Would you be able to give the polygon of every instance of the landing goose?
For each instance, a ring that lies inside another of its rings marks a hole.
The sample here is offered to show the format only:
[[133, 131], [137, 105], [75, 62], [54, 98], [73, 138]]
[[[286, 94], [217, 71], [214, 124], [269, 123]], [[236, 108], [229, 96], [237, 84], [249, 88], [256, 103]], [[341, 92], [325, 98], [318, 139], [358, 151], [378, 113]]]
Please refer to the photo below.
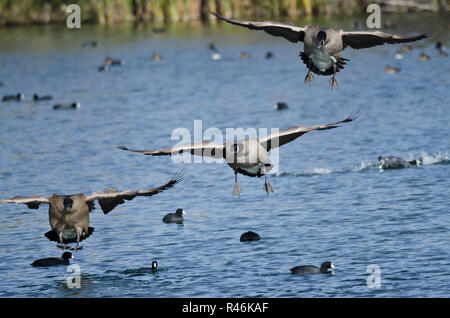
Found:
[[341, 53], [346, 47], [350, 47], [354, 49], [361, 49], [386, 44], [393, 44], [411, 42], [427, 38], [426, 34], [411, 37], [395, 35], [378, 31], [360, 31], [346, 32], [340, 29], [312, 26], [298, 27], [291, 24], [267, 21], [263, 22], [242, 21], [229, 19], [211, 11], [209, 12], [220, 19], [232, 24], [248, 28], [252, 30], [263, 30], [269, 34], [275, 36], [281, 36], [293, 43], [300, 42], [304, 42], [304, 51], [299, 54], [303, 62], [308, 67], [308, 72], [305, 79], [305, 84], [311, 84], [314, 77], [311, 72], [321, 75], [333, 75], [329, 82], [331, 89], [338, 88], [338, 83], [336, 79], [336, 73], [343, 69], [348, 59], [341, 57]]
[[117, 189], [111, 188], [104, 191], [98, 191], [88, 195], [82, 193], [69, 195], [61, 195], [53, 194], [51, 197], [37, 196], [26, 197], [16, 196], [10, 199], [0, 200], [0, 204], [10, 203], [25, 204], [31, 209], [38, 209], [41, 204], [49, 204], [49, 222], [52, 229], [44, 235], [50, 240], [59, 242], [59, 247], [66, 248], [64, 244], [77, 242], [76, 250], [80, 242], [90, 236], [94, 229], [89, 226], [89, 214], [94, 208], [96, 199], [105, 215], [111, 211], [118, 205], [125, 203], [125, 200], [132, 200], [137, 196], [152, 196], [172, 187], [183, 178], [183, 175], [178, 175], [164, 185], [150, 189], [133, 191], [118, 191]]
[[240, 197], [242, 190], [238, 184], [237, 177], [237, 173], [252, 177], [258, 177], [265, 176], [264, 190], [269, 194], [273, 189], [269, 182], [266, 174], [274, 167], [268, 161], [268, 152], [272, 149], [279, 147], [299, 137], [308, 132], [316, 130], [323, 130], [337, 128], [339, 124], [353, 121], [356, 117], [358, 113], [353, 113], [343, 120], [328, 124], [309, 127], [299, 126], [295, 126], [288, 129], [279, 131], [264, 138], [255, 138], [237, 141], [230, 141], [220, 144], [210, 141], [205, 141], [193, 144], [186, 144], [173, 147], [151, 150], [137, 150], [131, 149], [122, 143], [117, 146], [119, 149], [153, 156], [176, 155], [186, 152], [194, 155], [211, 157], [217, 159], [224, 158], [229, 166], [234, 170], [235, 178], [235, 184], [233, 194]]

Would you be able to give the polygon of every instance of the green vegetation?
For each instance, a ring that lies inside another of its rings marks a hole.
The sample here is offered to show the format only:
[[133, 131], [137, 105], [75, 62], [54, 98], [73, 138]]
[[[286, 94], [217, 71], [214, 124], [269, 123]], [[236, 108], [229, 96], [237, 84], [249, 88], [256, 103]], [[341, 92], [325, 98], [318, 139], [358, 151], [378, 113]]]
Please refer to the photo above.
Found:
[[[365, 12], [366, 5], [377, 1], [363, 0], [217, 0], [0, 0], [0, 25], [42, 24], [53, 23], [63, 23], [67, 17], [66, 6], [71, 3], [80, 4], [82, 21], [103, 24], [122, 22], [135, 22], [139, 23], [152, 22], [170, 22], [196, 20], [209, 21], [211, 17], [206, 10], [210, 9], [230, 17], [289, 17], [303, 15], [317, 15], [328, 16], [332, 14], [349, 15]], [[418, 0], [412, 2], [406, 7], [399, 7], [391, 6], [393, 10], [399, 11], [422, 10], [430, 10], [435, 11], [448, 9], [447, 0]]]

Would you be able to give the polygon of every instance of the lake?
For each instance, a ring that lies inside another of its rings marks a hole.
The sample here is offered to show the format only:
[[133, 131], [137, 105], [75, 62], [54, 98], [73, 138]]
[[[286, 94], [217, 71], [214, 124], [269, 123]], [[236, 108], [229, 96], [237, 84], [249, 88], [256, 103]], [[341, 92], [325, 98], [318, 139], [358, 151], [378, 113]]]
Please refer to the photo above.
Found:
[[[439, 57], [433, 44], [439, 39], [449, 48], [449, 15], [415, 14], [388, 16], [398, 27], [387, 31], [403, 34], [432, 33], [434, 37], [412, 44], [414, 49], [395, 60], [396, 45], [360, 50], [345, 49], [342, 56], [351, 60], [337, 76], [341, 88], [331, 92], [327, 77], [317, 76], [310, 87], [302, 83], [307, 72], [298, 55], [302, 45], [223, 23], [203, 26], [193, 23], [168, 25], [166, 33], [154, 33], [151, 26], [120, 25], [107, 27], [83, 25], [81, 30], [70, 30], [62, 26], [2, 28], [0, 36], [0, 95], [24, 93], [23, 102], [0, 102], [0, 200], [16, 195], [89, 193], [111, 187], [134, 190], [162, 185], [179, 172], [186, 172], [185, 178], [173, 188], [150, 198], [137, 197], [104, 216], [98, 205], [89, 218], [95, 231], [74, 254], [81, 276], [81, 288], [69, 288], [65, 282], [71, 274], [65, 267], [35, 268], [29, 265], [34, 259], [61, 255], [62, 251], [43, 236], [49, 229], [47, 206], [31, 211], [25, 205], [0, 205], [0, 297], [448, 297], [450, 288], [449, 222], [450, 152], [450, 67], [449, 58]], [[354, 110], [359, 110], [359, 118], [336, 129], [309, 133], [279, 149], [279, 170], [268, 176], [275, 192], [269, 196], [263, 190], [264, 178], [237, 177], [243, 192], [240, 198], [233, 197], [234, 173], [225, 163], [179, 164], [168, 157], [153, 157], [121, 151], [115, 147], [119, 142], [138, 149], [151, 149], [176, 145], [170, 134], [179, 127], [193, 132], [195, 120], [201, 120], [203, 131], [212, 126], [225, 133], [227, 128], [286, 128], [298, 125], [319, 125], [343, 119]], [[408, 160], [421, 158], [421, 166], [381, 171], [376, 166], [380, 155], [392, 155]], [[333, 275], [291, 275], [289, 268], [308, 264], [320, 266], [323, 261], [332, 261], [336, 268]], [[300, 18], [295, 24], [313, 23], [352, 30], [351, 17], [311, 21]], [[182, 207], [186, 212], [183, 225], [162, 223], [163, 215]], [[108, 72], [98, 72], [106, 56], [125, 60], [124, 66], [111, 66]], [[239, 236], [250, 229], [262, 236], [260, 241], [240, 243]], [[380, 288], [371, 288], [369, 267], [380, 269]], [[55, 111], [53, 104], [79, 102], [81, 109]], [[213, 61], [207, 45], [213, 40], [223, 57]], [[160, 268], [157, 275], [139, 269], [150, 266], [157, 259]], [[33, 95], [53, 95], [53, 100], [36, 103], [31, 100]], [[384, 74], [386, 64], [402, 68], [398, 74]], [[275, 102], [287, 102], [289, 109], [282, 111], [273, 110]], [[82, 48], [81, 43], [91, 40], [99, 41], [96, 48]], [[432, 57], [428, 62], [417, 61], [422, 50]], [[164, 56], [159, 62], [150, 59], [154, 52]], [[251, 56], [246, 61], [239, 57], [244, 50]], [[264, 59], [268, 50], [274, 54], [274, 59]]]

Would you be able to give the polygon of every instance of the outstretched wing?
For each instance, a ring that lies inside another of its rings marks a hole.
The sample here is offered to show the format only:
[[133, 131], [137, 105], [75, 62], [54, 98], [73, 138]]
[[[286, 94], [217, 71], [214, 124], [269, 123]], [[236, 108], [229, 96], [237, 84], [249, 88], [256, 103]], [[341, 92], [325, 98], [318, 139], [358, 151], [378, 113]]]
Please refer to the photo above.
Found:
[[420, 40], [429, 37], [425, 33], [418, 36], [407, 37], [409, 36], [402, 36], [386, 33], [379, 31], [356, 31], [354, 32], [342, 32], [342, 37], [344, 48], [348, 46], [354, 49], [358, 49], [367, 48], [380, 45], [387, 44], [394, 44], [412, 42]]
[[262, 22], [242, 21], [229, 19], [222, 16], [214, 12], [210, 11], [209, 12], [217, 17], [222, 20], [235, 25], [246, 27], [253, 30], [263, 30], [269, 34], [275, 36], [280, 36], [292, 42], [296, 42], [303, 41], [305, 33], [304, 28], [298, 27], [290, 24], [277, 22], [267, 21]]
[[25, 204], [31, 209], [38, 209], [40, 204], [49, 204], [49, 202], [48, 198], [41, 196], [32, 196], [28, 197], [14, 196], [13, 198], [2, 200], [0, 200], [0, 204], [8, 203]]
[[269, 151], [274, 148], [279, 147], [311, 131], [318, 130], [324, 130], [331, 129], [339, 127], [339, 124], [353, 121], [357, 118], [358, 112], [353, 112], [355, 113], [350, 114], [346, 119], [328, 124], [308, 127], [301, 126], [297, 126], [271, 134], [265, 138], [260, 139], [260, 143]]
[[218, 144], [211, 141], [205, 141], [200, 143], [192, 144], [188, 144], [177, 146], [170, 148], [166, 148], [151, 150], [137, 150], [131, 149], [126, 146], [122, 144], [117, 146], [119, 149], [143, 154], [146, 155], [158, 156], [165, 155], [175, 155], [180, 154], [186, 152], [192, 155], [205, 156], [212, 157], [218, 159], [225, 157], [225, 146], [222, 144]]
[[98, 200], [104, 214], [106, 214], [113, 210], [117, 205], [125, 203], [124, 199], [125, 200], [133, 200], [137, 196], [151, 196], [155, 195], [172, 187], [177, 183], [182, 180], [184, 174], [179, 174], [172, 179], [167, 183], [161, 186], [149, 189], [143, 190], [132, 191], [128, 190], [124, 191], [118, 191], [117, 189], [111, 188], [104, 191], [100, 191], [94, 192], [90, 195], [86, 196], [86, 201], [88, 202]]

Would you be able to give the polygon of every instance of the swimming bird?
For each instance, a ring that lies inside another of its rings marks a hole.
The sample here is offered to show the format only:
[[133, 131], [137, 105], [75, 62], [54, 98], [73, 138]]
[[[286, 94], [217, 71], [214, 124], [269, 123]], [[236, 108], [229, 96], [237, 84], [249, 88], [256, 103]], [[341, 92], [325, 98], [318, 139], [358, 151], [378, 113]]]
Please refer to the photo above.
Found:
[[109, 69], [109, 65], [107, 64], [105, 64], [101, 66], [98, 68], [99, 73], [100, 72], [107, 72]]
[[154, 28], [153, 27], [152, 32], [156, 34], [161, 34], [167, 32], [167, 30], [166, 29], [161, 27], [162, 28]]
[[223, 57], [222, 56], [219, 52], [215, 52], [211, 54], [211, 59], [214, 60], [219, 60]]
[[70, 265], [70, 263], [69, 259], [74, 258], [71, 252], [64, 252], [61, 257], [52, 257], [44, 258], [36, 260], [32, 263], [30, 264], [34, 267], [45, 267], [61, 265]]
[[86, 41], [82, 43], [82, 47], [84, 48], [87, 47], [96, 47], [98, 46], [98, 42], [96, 41]]
[[219, 60], [223, 57], [222, 56], [213, 42], [210, 42], [208, 46], [208, 48], [212, 51], [211, 58], [213, 60]]
[[255, 138], [236, 141], [232, 140], [221, 144], [210, 141], [205, 141], [193, 144], [186, 144], [173, 147], [151, 150], [137, 150], [131, 149], [122, 144], [117, 146], [119, 149], [139, 153], [146, 155], [157, 156], [167, 155], [171, 156], [186, 152], [192, 155], [204, 156], [219, 159], [224, 158], [229, 166], [234, 170], [235, 178], [235, 184], [233, 194], [239, 197], [242, 191], [237, 181], [237, 174], [240, 173], [246, 176], [255, 177], [265, 176], [264, 189], [268, 194], [274, 190], [268, 181], [267, 174], [273, 167], [268, 161], [268, 152], [272, 149], [282, 146], [311, 131], [318, 130], [325, 130], [339, 127], [339, 124], [353, 121], [356, 117], [358, 113], [353, 113], [343, 120], [323, 125], [309, 127], [299, 126], [295, 126], [288, 129], [275, 132], [263, 138]]
[[331, 269], [335, 269], [335, 268], [334, 264], [328, 261], [323, 263], [322, 264], [320, 268], [316, 266], [310, 265], [297, 266], [293, 268], [290, 269], [291, 273], [294, 274], [314, 274], [323, 273], [328, 274], [332, 272], [327, 270]]
[[254, 241], [260, 240], [260, 236], [256, 233], [252, 231], [248, 231], [248, 232], [243, 233], [240, 238], [240, 240], [241, 242]]
[[399, 68], [394, 67], [387, 65], [386, 65], [385, 69], [385, 73], [388, 74], [393, 74], [399, 72], [400, 72], [401, 69]]
[[217, 51], [217, 48], [214, 42], [210, 42], [208, 45], [208, 48], [213, 51]]
[[111, 65], [113, 63], [113, 59], [110, 57], [106, 57], [104, 61], [105, 65]]
[[277, 110], [284, 110], [289, 108], [287, 104], [288, 103], [282, 102], [278, 102], [274, 104], [274, 108]]
[[443, 46], [441, 41], [438, 41], [435, 46], [438, 51], [439, 51], [438, 55], [443, 57], [447, 57], [448, 55], [448, 53], [444, 50], [444, 46]]
[[423, 52], [419, 55], [419, 61], [428, 61], [430, 58], [431, 57]]
[[183, 223], [184, 219], [183, 214], [184, 216], [185, 212], [183, 209], [179, 208], [178, 208], [175, 213], [169, 213], [162, 218], [164, 219], [162, 219], [164, 223]]
[[158, 54], [159, 53], [154, 53], [152, 56], [152, 60], [157, 61], [162, 59], [162, 55]]
[[53, 98], [52, 96], [48, 95], [43, 96], [39, 96], [36, 94], [33, 95], [33, 100], [36, 101], [43, 101], [52, 100]]
[[124, 65], [124, 60], [120, 59], [114, 59], [110, 57], [106, 57], [104, 62], [106, 66], [107, 65]]
[[410, 45], [402, 45], [400, 48], [400, 50], [404, 52], [408, 52], [412, 51], [413, 47]]
[[241, 59], [249, 59], [250, 57], [250, 55], [248, 53], [244, 52], [242, 52], [241, 55]]
[[19, 101], [23, 100], [25, 96], [22, 94], [20, 93], [16, 95], [7, 95], [3, 96], [2, 101]]
[[274, 54], [273, 53], [269, 51], [269, 52], [266, 53], [265, 57], [266, 59], [270, 59], [274, 58]]
[[395, 55], [395, 58], [399, 60], [403, 59], [403, 55], [402, 55], [400, 50], [398, 50]]
[[60, 109], [77, 109], [81, 107], [80, 103], [71, 103], [69, 104], [57, 104], [53, 106], [53, 109], [57, 110]]
[[417, 41], [426, 38], [426, 34], [409, 37], [390, 34], [379, 31], [358, 31], [346, 32], [340, 29], [330, 28], [324, 28], [308, 25], [304, 27], [298, 27], [291, 24], [267, 21], [263, 22], [242, 21], [229, 19], [211, 11], [209, 12], [220, 19], [232, 24], [248, 28], [254, 30], [263, 30], [273, 36], [281, 36], [293, 43], [300, 42], [304, 42], [304, 51], [299, 54], [303, 62], [308, 67], [308, 72], [305, 79], [305, 84], [310, 84], [314, 78], [312, 72], [319, 75], [333, 75], [329, 82], [331, 89], [338, 88], [338, 83], [336, 79], [336, 73], [343, 69], [348, 59], [341, 57], [341, 53], [346, 47], [350, 47], [354, 49], [361, 49], [386, 44], [393, 44]]
[[113, 66], [117, 66], [117, 65], [121, 66], [125, 64], [125, 61], [122, 59], [115, 59], [117, 60], [113, 60], [112, 64]]
[[50, 240], [58, 242], [60, 247], [65, 248], [65, 244], [75, 242], [77, 243], [76, 250], [80, 242], [91, 235], [93, 231], [89, 226], [89, 214], [94, 208], [96, 199], [105, 215], [111, 211], [118, 205], [125, 203], [125, 200], [132, 200], [138, 196], [152, 196], [172, 187], [182, 179], [183, 175], [178, 175], [167, 183], [161, 186], [145, 190], [129, 191], [118, 191], [117, 189], [111, 188], [104, 191], [98, 191], [88, 195], [82, 193], [67, 195], [61, 195], [53, 194], [51, 197], [37, 196], [26, 197], [16, 196], [12, 198], [0, 201], [0, 204], [10, 203], [25, 204], [31, 209], [38, 209], [41, 204], [49, 204], [49, 222], [52, 230], [44, 235]]
[[407, 161], [401, 158], [393, 156], [379, 156], [378, 159], [378, 168], [382, 171], [388, 169], [397, 169], [404, 168], [412, 166], [418, 166], [422, 163], [419, 159], [415, 160]]

